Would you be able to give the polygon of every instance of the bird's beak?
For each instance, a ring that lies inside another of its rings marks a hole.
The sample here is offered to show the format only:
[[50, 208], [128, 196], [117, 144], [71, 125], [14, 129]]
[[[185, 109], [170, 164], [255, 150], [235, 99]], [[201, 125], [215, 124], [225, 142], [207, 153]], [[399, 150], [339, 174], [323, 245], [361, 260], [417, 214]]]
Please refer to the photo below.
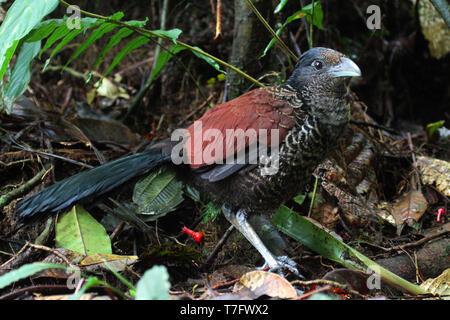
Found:
[[350, 59], [345, 57], [342, 57], [340, 63], [330, 68], [330, 72], [333, 78], [344, 77], [357, 77], [361, 76], [361, 71], [357, 65]]

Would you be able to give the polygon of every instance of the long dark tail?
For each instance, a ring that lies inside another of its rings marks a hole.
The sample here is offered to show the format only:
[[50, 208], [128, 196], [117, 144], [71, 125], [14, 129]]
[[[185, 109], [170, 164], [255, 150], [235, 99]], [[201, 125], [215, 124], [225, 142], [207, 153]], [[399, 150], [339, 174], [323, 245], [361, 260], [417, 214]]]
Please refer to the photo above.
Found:
[[46, 214], [50, 214], [70, 206], [78, 201], [88, 197], [97, 197], [119, 186], [127, 181], [152, 169], [163, 163], [170, 161], [170, 156], [164, 155], [159, 152], [143, 152], [115, 160], [92, 169], [76, 174], [40, 191], [32, 196], [19, 202], [17, 212], [22, 223], [27, 223], [38, 219]]

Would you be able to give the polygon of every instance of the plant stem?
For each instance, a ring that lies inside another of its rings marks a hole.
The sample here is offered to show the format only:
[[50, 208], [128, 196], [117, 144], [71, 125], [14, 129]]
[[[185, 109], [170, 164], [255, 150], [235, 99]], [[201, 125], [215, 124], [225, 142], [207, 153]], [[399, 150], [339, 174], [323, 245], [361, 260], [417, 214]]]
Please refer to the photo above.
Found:
[[50, 164], [46, 164], [42, 170], [35, 176], [31, 179], [17, 188], [5, 194], [0, 196], [0, 208], [1, 208], [9, 204], [12, 200], [17, 198], [19, 197], [29, 190], [42, 179], [42, 177], [46, 174], [50, 167]]
[[[157, 42], [156, 48], [155, 50], [153, 63], [151, 71], [149, 77], [142, 88], [138, 92], [134, 98], [129, 106], [127, 112], [123, 118], [124, 122], [128, 117], [134, 110], [137, 105], [142, 98], [149, 89], [151, 85], [152, 81], [151, 82], [153, 72], [157, 64], [162, 44], [162, 40], [160, 37]], [[164, 0], [161, 11], [161, 15], [160, 20], [161, 18], [160, 29], [165, 31], [166, 20], [166, 16], [168, 4], [168, 0]]]
[[[161, 38], [165, 40], [174, 41], [176, 44], [186, 48], [193, 52], [200, 54], [207, 57], [228, 68], [236, 72], [248, 80], [254, 83], [260, 87], [264, 87], [266, 86], [249, 75], [235, 67], [220, 59], [198, 48], [192, 46], [183, 42], [176, 40], [164, 35], [156, 33], [150, 30], [143, 28], [132, 26], [124, 22], [116, 20], [113, 20], [105, 16], [100, 15], [92, 13], [82, 10], [79, 11], [85, 15], [90, 17], [99, 19], [104, 21], [122, 26], [130, 29], [136, 32], [141, 35], [148, 37], [157, 37]], [[71, 6], [70, 4], [63, 0], [58, 0], [66, 6]]]
[[314, 0], [312, 1], [311, 18], [310, 30], [309, 45], [310, 50], [313, 46], [313, 36], [314, 18], [314, 12], [315, 2]]
[[276, 40], [280, 47], [284, 50], [287, 55], [291, 57], [294, 61], [298, 61], [298, 58], [289, 48], [270, 26], [254, 5], [251, 0], [246, 0], [246, 1], [255, 14], [265, 27], [271, 34]]
[[[310, 39], [310, 33], [308, 32], [309, 28], [309, 24], [306, 18], [307, 17], [302, 18], [304, 19], [305, 27], [305, 32], [308, 44], [309, 46], [311, 42]], [[305, 6], [304, 2], [305, 1], [301, 0], [300, 1], [301, 8], [304, 8]]]
[[316, 176], [315, 180], [313, 192], [311, 201], [308, 213], [308, 215], [306, 216], [310, 217], [313, 209], [316, 196], [318, 184], [318, 180], [319, 180]]

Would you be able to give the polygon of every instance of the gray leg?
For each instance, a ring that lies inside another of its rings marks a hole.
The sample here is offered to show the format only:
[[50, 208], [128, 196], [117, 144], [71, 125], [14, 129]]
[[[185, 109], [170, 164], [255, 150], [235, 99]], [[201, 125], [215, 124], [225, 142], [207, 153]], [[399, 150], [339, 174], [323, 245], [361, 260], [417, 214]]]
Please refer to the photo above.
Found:
[[244, 211], [240, 210], [236, 213], [224, 205], [222, 206], [222, 210], [226, 218], [235, 228], [239, 230], [250, 243], [255, 247], [265, 260], [264, 266], [268, 266], [270, 271], [281, 271], [282, 268], [286, 268], [295, 274], [301, 277], [301, 276], [295, 266], [295, 262], [286, 256], [276, 257], [269, 251], [246, 218], [246, 215]]

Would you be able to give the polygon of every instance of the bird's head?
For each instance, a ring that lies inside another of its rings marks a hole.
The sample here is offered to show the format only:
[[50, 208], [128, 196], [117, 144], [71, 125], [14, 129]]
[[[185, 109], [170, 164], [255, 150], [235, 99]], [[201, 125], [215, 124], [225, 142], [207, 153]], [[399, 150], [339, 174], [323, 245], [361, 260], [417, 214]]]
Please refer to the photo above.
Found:
[[310, 113], [324, 123], [340, 125], [348, 121], [348, 115], [349, 105], [345, 102], [346, 86], [346, 80], [352, 77], [361, 76], [361, 72], [358, 66], [350, 59], [343, 54], [337, 51], [328, 48], [316, 47], [305, 52], [300, 58], [293, 73], [286, 83], [300, 94]]
[[344, 89], [346, 78], [361, 76], [361, 72], [358, 66], [350, 59], [343, 54], [337, 51], [328, 48], [316, 47], [305, 52], [300, 58], [293, 73], [286, 83], [299, 92], [306, 90], [310, 91], [315, 90], [322, 92], [340, 92]]

